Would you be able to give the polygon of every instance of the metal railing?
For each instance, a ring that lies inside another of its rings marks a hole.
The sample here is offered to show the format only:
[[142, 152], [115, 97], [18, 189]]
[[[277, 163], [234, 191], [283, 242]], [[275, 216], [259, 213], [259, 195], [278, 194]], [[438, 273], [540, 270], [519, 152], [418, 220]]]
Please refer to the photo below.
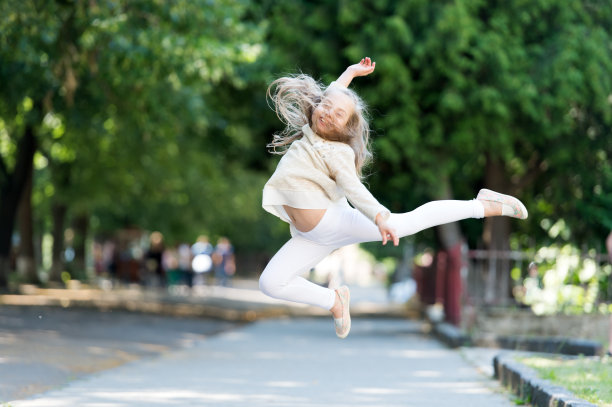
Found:
[[[516, 304], [512, 294], [513, 283], [511, 276], [511, 269], [518, 268], [524, 277], [529, 267], [537, 266], [539, 261], [554, 262], [556, 258], [552, 256], [544, 256], [533, 249], [522, 251], [515, 250], [507, 251], [483, 250], [464, 250], [464, 267], [462, 271], [463, 289], [463, 303], [478, 306], [506, 306]], [[593, 259], [599, 267], [610, 262], [608, 255], [601, 253], [590, 253], [584, 251], [578, 256], [582, 259]]]

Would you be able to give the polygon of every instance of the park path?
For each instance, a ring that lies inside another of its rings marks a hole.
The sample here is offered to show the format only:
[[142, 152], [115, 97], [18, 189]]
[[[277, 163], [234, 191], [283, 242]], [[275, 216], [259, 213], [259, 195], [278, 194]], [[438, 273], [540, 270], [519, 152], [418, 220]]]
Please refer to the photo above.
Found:
[[83, 407], [206, 406], [290, 406], [295, 407], [318, 406], [340, 407], [357, 406], [432, 406], [509, 407], [514, 405], [507, 394], [489, 377], [481, 373], [461, 355], [461, 351], [449, 349], [422, 331], [421, 322], [402, 319], [354, 318], [352, 332], [346, 340], [335, 338], [331, 318], [283, 318], [260, 321], [192, 343], [190, 347], [130, 363], [75, 381], [60, 389], [48, 392], [31, 399], [11, 402], [12, 407], [50, 407], [79, 406]]

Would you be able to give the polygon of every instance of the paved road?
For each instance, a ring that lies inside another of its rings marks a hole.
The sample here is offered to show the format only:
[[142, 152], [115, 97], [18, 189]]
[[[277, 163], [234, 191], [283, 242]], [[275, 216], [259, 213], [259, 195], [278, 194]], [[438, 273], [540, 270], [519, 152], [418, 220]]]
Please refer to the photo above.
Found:
[[430, 337], [421, 333], [421, 323], [399, 319], [373, 319], [355, 318], [350, 336], [344, 341], [334, 336], [331, 318], [294, 318], [261, 321], [203, 339], [194, 339], [189, 347], [164, 353], [156, 357], [133, 362], [72, 382], [64, 388], [46, 393], [32, 399], [10, 402], [11, 407], [40, 407], [79, 406], [83, 407], [216, 406], [228, 407], [239, 406], [290, 406], [295, 407], [318, 406], [342, 407], [355, 406], [432, 406], [509, 407], [514, 405], [494, 381], [480, 373], [455, 350], [448, 349]]
[[0, 403], [17, 398], [23, 398], [65, 385], [72, 381], [100, 371], [109, 369], [144, 358], [151, 358], [170, 351], [187, 348], [213, 334], [238, 326], [238, 324], [204, 319], [168, 317], [118, 311], [106, 312], [90, 309], [69, 309], [32, 306], [19, 307], [2, 305], [0, 309]]

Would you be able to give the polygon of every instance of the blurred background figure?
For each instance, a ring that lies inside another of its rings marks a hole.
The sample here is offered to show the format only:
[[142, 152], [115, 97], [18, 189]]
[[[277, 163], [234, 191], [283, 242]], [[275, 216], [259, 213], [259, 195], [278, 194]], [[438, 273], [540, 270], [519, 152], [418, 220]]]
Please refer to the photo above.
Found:
[[150, 245], [145, 256], [145, 267], [152, 286], [162, 287], [166, 285], [166, 278], [162, 260], [164, 253], [164, 248], [163, 235], [157, 231], [150, 234]]
[[214, 249], [209, 240], [208, 236], [200, 235], [195, 243], [191, 247], [191, 252], [193, 257], [191, 265], [193, 272], [193, 286], [201, 286], [205, 285], [206, 274], [212, 269], [213, 262], [212, 261], [212, 256]]
[[230, 285], [231, 279], [236, 271], [234, 253], [233, 247], [229, 239], [225, 237], [221, 237], [218, 241], [213, 253], [212, 257], [214, 268], [215, 283], [219, 285], [226, 286]]
[[193, 256], [197, 256], [199, 254], [205, 254], [210, 256], [214, 249], [212, 245], [209, 240], [208, 236], [204, 235], [200, 235], [197, 239], [195, 243], [191, 247], [191, 249]]
[[164, 250], [162, 258], [162, 265], [164, 272], [165, 279], [164, 281], [166, 286], [173, 286], [179, 283], [180, 277], [179, 257], [177, 247], [169, 247]]
[[180, 275], [179, 280], [181, 284], [184, 284], [191, 288], [193, 280], [192, 273], [192, 253], [190, 245], [186, 243], [180, 243], [177, 249], [179, 271]]
[[116, 280], [117, 268], [117, 250], [116, 243], [111, 240], [103, 242], [102, 255], [102, 264], [103, 262], [102, 274], [107, 274], [111, 281]]

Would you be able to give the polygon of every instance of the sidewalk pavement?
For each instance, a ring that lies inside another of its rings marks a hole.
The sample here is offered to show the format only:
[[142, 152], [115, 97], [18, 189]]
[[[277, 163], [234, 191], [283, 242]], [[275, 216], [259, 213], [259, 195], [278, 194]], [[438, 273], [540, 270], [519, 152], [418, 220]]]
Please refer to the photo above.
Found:
[[344, 340], [336, 339], [331, 318], [318, 309], [269, 299], [259, 292], [255, 281], [236, 281], [233, 288], [209, 287], [194, 295], [154, 293], [133, 288], [104, 292], [95, 289], [47, 290], [24, 287], [25, 295], [0, 296], [0, 304], [77, 306], [159, 312], [173, 315], [212, 316], [241, 321], [257, 321], [231, 331], [190, 343], [188, 347], [135, 361], [73, 381], [65, 387], [24, 400], [10, 402], [11, 407], [49, 407], [80, 406], [84, 407], [205, 406], [290, 406], [294, 407], [319, 406], [472, 406], [512, 406], [511, 396], [491, 378], [493, 351], [468, 349], [450, 350], [426, 333], [426, 324], [408, 317], [411, 307], [389, 303], [383, 287], [351, 287], [353, 325], [350, 336]]
[[396, 319], [377, 319], [355, 318], [349, 338], [342, 340], [335, 338], [331, 318], [283, 318], [257, 322], [195, 343], [189, 348], [164, 354], [159, 357], [135, 362], [71, 383], [67, 387], [46, 393], [32, 399], [10, 402], [11, 407], [49, 407], [72, 406], [90, 407], [111, 406], [115, 407], [174, 406], [290, 406], [295, 407], [318, 406], [342, 407], [355, 406], [432, 406], [509, 407], [513, 405], [508, 395], [491, 379], [480, 373], [462, 357], [460, 351], [449, 349], [423, 333], [421, 322]]

